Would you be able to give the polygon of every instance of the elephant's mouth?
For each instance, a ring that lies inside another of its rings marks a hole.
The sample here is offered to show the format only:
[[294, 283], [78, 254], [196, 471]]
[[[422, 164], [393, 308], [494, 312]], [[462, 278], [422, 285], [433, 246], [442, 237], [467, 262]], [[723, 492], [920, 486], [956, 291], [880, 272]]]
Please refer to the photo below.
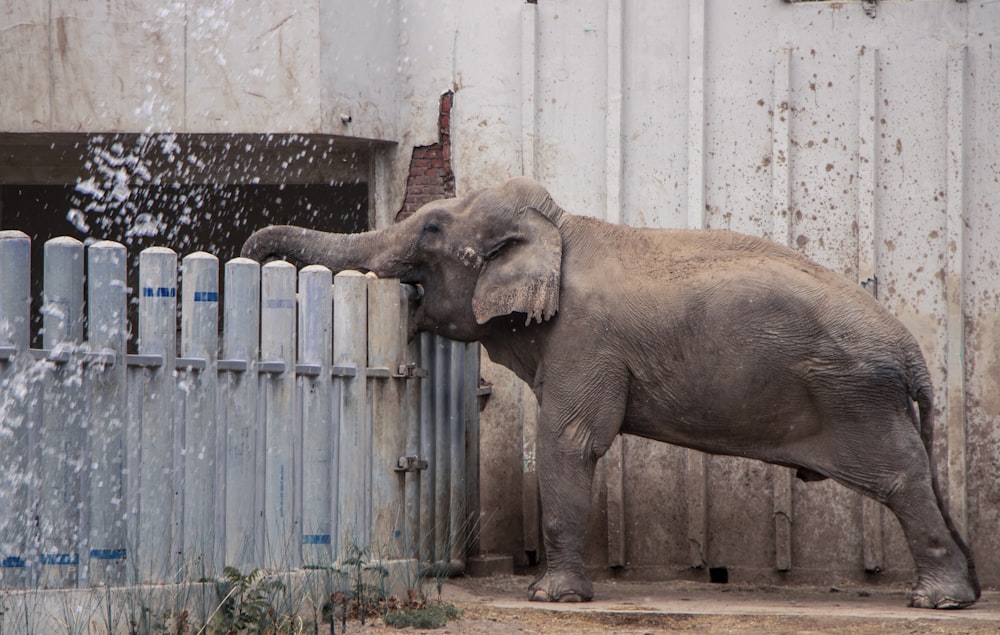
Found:
[[421, 303], [424, 296], [424, 287], [422, 283], [414, 281], [415, 282], [404, 282], [407, 286], [407, 293], [411, 302]]
[[415, 311], [421, 306], [424, 296], [424, 286], [420, 281], [414, 280], [402, 280], [403, 288], [411, 313]]

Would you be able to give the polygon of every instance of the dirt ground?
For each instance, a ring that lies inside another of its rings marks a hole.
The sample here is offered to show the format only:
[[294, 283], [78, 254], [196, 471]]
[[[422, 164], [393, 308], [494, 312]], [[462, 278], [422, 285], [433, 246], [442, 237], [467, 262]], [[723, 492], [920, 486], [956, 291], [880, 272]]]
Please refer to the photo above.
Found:
[[595, 581], [595, 601], [583, 604], [543, 604], [526, 602], [528, 576], [498, 576], [486, 578], [460, 578], [444, 583], [441, 599], [462, 609], [462, 617], [437, 630], [392, 629], [376, 621], [367, 625], [349, 624], [348, 632], [381, 635], [406, 633], [449, 634], [640, 635], [677, 632], [728, 633], [931, 633], [935, 634], [1000, 633], [1000, 591], [988, 590], [973, 608], [956, 611], [932, 611], [906, 608], [904, 588], [802, 588], [726, 585], [680, 581], [665, 582]]

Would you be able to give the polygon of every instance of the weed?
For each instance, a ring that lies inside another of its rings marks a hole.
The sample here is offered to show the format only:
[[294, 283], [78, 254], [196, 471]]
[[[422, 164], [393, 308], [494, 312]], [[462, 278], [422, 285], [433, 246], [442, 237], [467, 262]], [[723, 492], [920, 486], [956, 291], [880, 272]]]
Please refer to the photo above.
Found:
[[214, 633], [236, 634], [255, 626], [260, 633], [265, 625], [273, 621], [275, 610], [271, 602], [274, 591], [286, 589], [284, 583], [279, 579], [267, 575], [259, 568], [245, 575], [233, 567], [225, 567], [222, 580], [216, 582], [216, 589], [220, 602], [216, 610], [202, 631], [208, 628]]
[[462, 614], [454, 605], [434, 602], [436, 603], [425, 603], [419, 606], [409, 606], [388, 611], [383, 618], [384, 624], [398, 628], [432, 629], [444, 627], [449, 619], [457, 619]]

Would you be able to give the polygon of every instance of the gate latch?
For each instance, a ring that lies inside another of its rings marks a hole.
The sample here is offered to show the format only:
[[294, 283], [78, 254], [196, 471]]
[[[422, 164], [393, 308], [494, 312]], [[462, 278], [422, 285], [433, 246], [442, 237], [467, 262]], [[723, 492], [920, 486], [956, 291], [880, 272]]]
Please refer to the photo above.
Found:
[[422, 460], [417, 456], [400, 456], [397, 462], [397, 466], [393, 470], [397, 472], [416, 472], [428, 469], [428, 463], [426, 460]]

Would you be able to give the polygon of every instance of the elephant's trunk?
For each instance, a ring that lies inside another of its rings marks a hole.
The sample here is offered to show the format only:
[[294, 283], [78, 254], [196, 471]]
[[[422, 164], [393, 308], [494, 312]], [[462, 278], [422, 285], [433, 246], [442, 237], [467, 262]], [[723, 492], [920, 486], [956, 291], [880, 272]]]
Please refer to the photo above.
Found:
[[387, 229], [356, 234], [334, 234], [295, 226], [275, 225], [254, 232], [244, 244], [241, 252], [242, 256], [262, 262], [278, 257], [285, 257], [301, 265], [318, 264], [337, 272], [349, 269], [374, 272], [381, 277], [397, 277], [402, 275], [401, 260], [392, 247], [391, 233], [395, 233], [397, 225]]

